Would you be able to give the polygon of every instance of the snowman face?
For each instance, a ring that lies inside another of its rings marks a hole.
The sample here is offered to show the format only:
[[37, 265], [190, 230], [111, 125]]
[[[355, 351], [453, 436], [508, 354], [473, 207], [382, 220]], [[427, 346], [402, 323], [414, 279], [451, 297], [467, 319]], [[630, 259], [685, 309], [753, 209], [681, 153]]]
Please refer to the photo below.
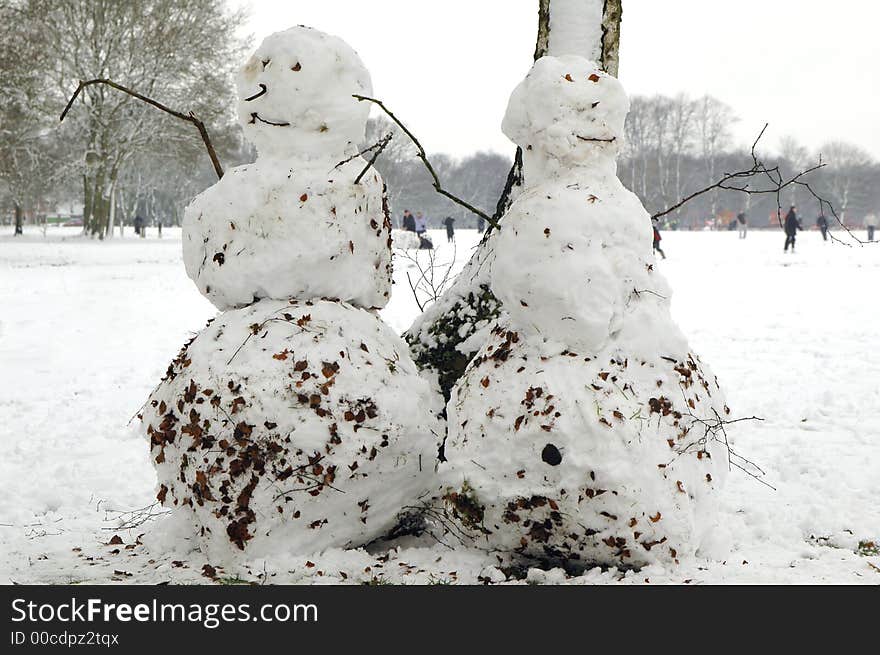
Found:
[[239, 117], [246, 138], [256, 145], [261, 155], [313, 158], [323, 156], [335, 156], [348, 150], [362, 140], [369, 106], [354, 99], [353, 94], [368, 95], [372, 92], [369, 75], [356, 53], [338, 38], [304, 27], [297, 27], [268, 36], [241, 69], [237, 78], [239, 97]]
[[568, 165], [592, 160], [598, 154], [606, 154], [614, 158], [621, 149], [626, 114], [629, 110], [629, 101], [620, 83], [614, 78], [597, 69], [595, 63], [582, 57], [570, 55], [559, 57], [545, 56], [537, 61], [525, 79], [512, 93], [502, 127], [505, 134], [525, 150], [536, 156], [551, 157]]

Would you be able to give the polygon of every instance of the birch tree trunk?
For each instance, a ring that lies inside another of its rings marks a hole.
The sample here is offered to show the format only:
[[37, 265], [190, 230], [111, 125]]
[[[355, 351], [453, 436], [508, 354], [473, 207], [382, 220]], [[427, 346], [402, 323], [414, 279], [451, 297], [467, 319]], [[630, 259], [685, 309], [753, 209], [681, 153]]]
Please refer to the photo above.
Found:
[[[489, 286], [489, 271], [496, 233], [490, 227], [476, 251], [454, 282], [433, 305], [427, 308], [404, 335], [410, 347], [414, 360], [425, 375], [433, 379], [445, 400], [449, 399], [450, 391], [505, 310]], [[534, 55], [535, 59], [548, 55], [578, 54], [597, 61], [609, 73], [616, 75], [618, 70], [620, 25], [622, 14], [622, 0], [538, 0], [538, 30]], [[500, 220], [522, 188], [522, 152], [518, 148], [513, 163], [493, 217]], [[439, 455], [443, 459], [443, 447]]]

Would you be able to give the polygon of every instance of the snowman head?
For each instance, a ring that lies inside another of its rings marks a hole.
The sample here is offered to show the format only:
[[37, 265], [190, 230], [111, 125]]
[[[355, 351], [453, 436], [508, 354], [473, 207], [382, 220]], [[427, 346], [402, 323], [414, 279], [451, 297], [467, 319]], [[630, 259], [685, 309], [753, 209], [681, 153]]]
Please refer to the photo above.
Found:
[[586, 164], [613, 163], [622, 148], [625, 118], [629, 110], [629, 99], [618, 80], [600, 70], [594, 62], [576, 55], [558, 57], [546, 56], [537, 60], [526, 77], [512, 93], [501, 128], [509, 138], [523, 149], [526, 164], [552, 169], [564, 169]]
[[241, 69], [237, 76], [239, 118], [245, 137], [255, 145], [262, 156], [277, 157], [304, 157], [310, 159], [335, 156], [348, 151], [362, 141], [370, 104], [353, 99], [352, 94], [370, 95], [372, 91], [370, 76], [356, 52], [341, 39], [307, 27], [299, 26], [268, 36]]

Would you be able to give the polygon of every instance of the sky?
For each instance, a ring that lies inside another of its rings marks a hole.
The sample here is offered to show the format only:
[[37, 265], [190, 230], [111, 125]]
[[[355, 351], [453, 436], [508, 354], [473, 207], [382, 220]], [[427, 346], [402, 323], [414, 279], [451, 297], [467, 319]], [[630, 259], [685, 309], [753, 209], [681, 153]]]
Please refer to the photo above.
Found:
[[[624, 0], [620, 79], [630, 94], [712, 94], [732, 106], [739, 119], [733, 130], [737, 142], [750, 145], [765, 123], [771, 123], [763, 143], [772, 151], [782, 136], [791, 136], [815, 152], [827, 141], [842, 140], [856, 143], [880, 159], [880, 2], [861, 0]], [[408, 125], [429, 152], [446, 152], [460, 157], [481, 149], [509, 153], [514, 147], [499, 129], [509, 95], [531, 66], [536, 30], [537, 0], [231, 0], [252, 10], [245, 32], [254, 36], [254, 45], [272, 32], [301, 23], [341, 37], [356, 49], [372, 74], [375, 95]]]

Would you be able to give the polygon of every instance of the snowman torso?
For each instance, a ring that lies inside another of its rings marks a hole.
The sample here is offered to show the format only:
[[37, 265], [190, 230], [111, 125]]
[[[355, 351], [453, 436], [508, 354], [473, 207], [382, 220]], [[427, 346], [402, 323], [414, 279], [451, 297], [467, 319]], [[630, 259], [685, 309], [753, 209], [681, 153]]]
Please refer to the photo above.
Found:
[[188, 273], [205, 296], [221, 309], [244, 306], [260, 298], [326, 298], [342, 300], [364, 308], [379, 308], [388, 302], [391, 284], [390, 222], [384, 200], [382, 178], [370, 169], [356, 185], [354, 181], [367, 164], [358, 156], [340, 167], [328, 161], [278, 162], [259, 162], [230, 170], [223, 179], [195, 199], [185, 212], [183, 231], [184, 262]]

